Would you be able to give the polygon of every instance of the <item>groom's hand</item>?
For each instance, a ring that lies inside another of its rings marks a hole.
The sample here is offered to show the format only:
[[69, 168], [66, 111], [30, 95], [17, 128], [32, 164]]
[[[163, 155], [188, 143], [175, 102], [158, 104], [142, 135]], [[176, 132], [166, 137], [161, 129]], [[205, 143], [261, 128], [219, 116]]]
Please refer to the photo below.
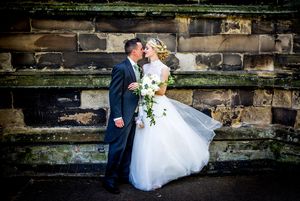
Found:
[[119, 128], [122, 128], [124, 126], [124, 122], [123, 119], [117, 119], [119, 120], [115, 120], [115, 126]]
[[137, 82], [132, 82], [134, 83], [131, 83], [128, 87], [129, 90], [133, 90], [137, 89], [139, 85], [138, 84]]

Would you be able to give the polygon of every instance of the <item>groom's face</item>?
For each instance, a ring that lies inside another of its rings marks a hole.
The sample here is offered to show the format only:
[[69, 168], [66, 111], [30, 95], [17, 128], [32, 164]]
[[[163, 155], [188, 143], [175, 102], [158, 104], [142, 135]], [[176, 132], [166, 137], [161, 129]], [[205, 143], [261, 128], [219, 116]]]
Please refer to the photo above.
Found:
[[139, 60], [143, 58], [143, 47], [142, 43], [138, 42], [136, 48], [133, 50], [136, 58]]

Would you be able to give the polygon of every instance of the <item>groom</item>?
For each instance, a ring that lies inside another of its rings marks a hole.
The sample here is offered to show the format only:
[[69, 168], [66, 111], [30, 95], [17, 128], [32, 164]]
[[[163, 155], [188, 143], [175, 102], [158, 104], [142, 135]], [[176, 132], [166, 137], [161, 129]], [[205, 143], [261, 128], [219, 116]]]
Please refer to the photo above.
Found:
[[112, 73], [112, 77], [109, 89], [110, 110], [111, 110], [104, 142], [109, 144], [108, 158], [103, 186], [109, 193], [119, 194], [118, 182], [124, 182], [128, 183], [129, 177], [129, 170], [131, 159], [131, 155], [135, 130], [135, 115], [139, 97], [133, 93], [133, 91], [128, 89], [128, 86], [132, 83], [137, 82], [140, 78], [139, 70], [137, 64], [138, 60], [143, 59], [143, 47], [140, 39], [136, 38], [127, 41], [125, 44], [125, 50], [127, 57], [124, 61], [114, 66]]

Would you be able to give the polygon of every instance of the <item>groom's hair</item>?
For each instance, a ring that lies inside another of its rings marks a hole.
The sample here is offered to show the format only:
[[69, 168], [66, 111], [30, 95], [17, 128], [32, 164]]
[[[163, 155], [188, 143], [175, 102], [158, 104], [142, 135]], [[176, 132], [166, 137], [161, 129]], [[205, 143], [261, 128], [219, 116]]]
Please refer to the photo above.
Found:
[[142, 43], [140, 42], [142, 41], [138, 38], [132, 38], [134, 39], [127, 40], [125, 44], [125, 52], [127, 55], [131, 55], [129, 54], [133, 51], [132, 50], [136, 48], [138, 42]]

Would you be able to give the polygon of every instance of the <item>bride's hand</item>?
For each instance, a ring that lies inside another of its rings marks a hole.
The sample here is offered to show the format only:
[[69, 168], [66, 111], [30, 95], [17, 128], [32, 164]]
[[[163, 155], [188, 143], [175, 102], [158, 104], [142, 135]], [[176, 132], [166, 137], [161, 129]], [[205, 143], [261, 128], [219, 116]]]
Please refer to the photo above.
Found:
[[132, 83], [128, 86], [129, 91], [130, 90], [134, 90], [138, 88], [138, 83], [136, 82], [134, 82]]

